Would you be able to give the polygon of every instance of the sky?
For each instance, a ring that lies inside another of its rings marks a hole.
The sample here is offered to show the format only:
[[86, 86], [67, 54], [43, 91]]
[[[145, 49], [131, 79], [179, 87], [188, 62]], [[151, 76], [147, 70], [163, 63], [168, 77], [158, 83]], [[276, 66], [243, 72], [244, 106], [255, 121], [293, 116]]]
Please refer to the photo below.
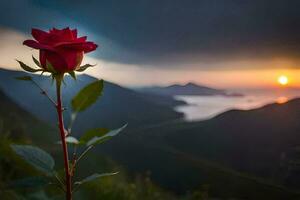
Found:
[[242, 1], [234, 0], [129, 0], [82, 0], [11, 0], [0, 2], [0, 7], [4, 12], [0, 12], [0, 67], [16, 69], [15, 58], [30, 62], [31, 55], [36, 53], [21, 45], [23, 40], [30, 38], [30, 29], [34, 27], [46, 30], [53, 27], [63, 28], [67, 26], [78, 29], [80, 35], [87, 35], [89, 40], [94, 41], [101, 46], [96, 52], [88, 55], [84, 62], [98, 63], [98, 66], [88, 71], [89, 74], [112, 81], [125, 86], [133, 87], [149, 85], [166, 85], [174, 83], [181, 83], [194, 82], [220, 88], [239, 88], [276, 87], [276, 78], [282, 74], [288, 75], [290, 82], [290, 87], [300, 87], [300, 64], [299, 60], [300, 44], [300, 1], [294, 0], [246, 0]]

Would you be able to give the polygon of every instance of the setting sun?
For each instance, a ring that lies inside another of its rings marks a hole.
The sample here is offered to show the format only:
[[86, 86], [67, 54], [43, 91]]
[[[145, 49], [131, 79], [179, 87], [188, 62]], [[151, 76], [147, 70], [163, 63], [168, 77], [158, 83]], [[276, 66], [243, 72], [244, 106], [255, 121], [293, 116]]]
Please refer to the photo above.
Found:
[[287, 85], [289, 81], [288, 77], [284, 75], [280, 75], [282, 76], [279, 76], [277, 80], [280, 85]]

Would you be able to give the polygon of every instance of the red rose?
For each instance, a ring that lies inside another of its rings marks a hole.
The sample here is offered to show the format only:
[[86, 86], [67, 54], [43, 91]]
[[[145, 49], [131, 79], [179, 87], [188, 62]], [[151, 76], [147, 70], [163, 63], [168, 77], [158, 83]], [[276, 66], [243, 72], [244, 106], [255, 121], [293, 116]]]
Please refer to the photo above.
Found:
[[93, 51], [97, 48], [97, 45], [90, 41], [86, 41], [87, 37], [86, 36], [78, 38], [76, 29], [72, 30], [67, 28], [60, 30], [54, 28], [47, 32], [37, 29], [32, 29], [32, 35], [35, 40], [27, 40], [22, 43], [32, 48], [40, 50], [40, 55], [39, 57], [41, 65], [45, 70], [51, 71], [51, 69], [47, 69], [47, 62], [51, 64], [55, 71], [61, 73], [72, 71], [78, 68], [81, 63], [83, 58], [83, 54]]

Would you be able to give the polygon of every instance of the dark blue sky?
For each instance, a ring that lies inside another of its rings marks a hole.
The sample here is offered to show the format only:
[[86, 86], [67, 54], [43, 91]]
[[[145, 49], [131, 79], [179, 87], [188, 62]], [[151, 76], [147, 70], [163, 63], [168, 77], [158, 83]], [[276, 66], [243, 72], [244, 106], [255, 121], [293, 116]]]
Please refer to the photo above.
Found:
[[55, 26], [61, 27], [65, 26], [78, 27], [82, 32], [87, 33], [102, 46], [95, 56], [106, 60], [123, 63], [147, 65], [160, 65], [171, 68], [173, 63], [185, 63], [189, 61], [211, 61], [241, 58], [255, 58], [255, 59], [278, 56], [296, 58], [300, 49], [300, 1], [294, 0], [183, 0], [77, 0], [70, 1], [64, 0], [10, 0], [0, 2], [0, 26], [14, 28], [28, 33], [31, 27], [37, 27], [45, 29]]

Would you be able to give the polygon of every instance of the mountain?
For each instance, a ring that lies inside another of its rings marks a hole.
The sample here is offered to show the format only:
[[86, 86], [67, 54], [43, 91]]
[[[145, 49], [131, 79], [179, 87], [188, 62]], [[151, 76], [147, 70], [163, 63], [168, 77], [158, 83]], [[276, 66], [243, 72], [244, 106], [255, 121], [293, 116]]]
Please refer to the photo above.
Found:
[[[58, 130], [50, 126], [46, 123], [40, 120], [22, 108], [0, 90], [0, 189], [0, 199], [6, 200], [25, 199], [49, 199], [45, 193], [40, 190], [43, 188], [25, 189], [6, 187], [11, 183], [16, 180], [22, 179], [26, 177], [38, 176], [42, 175], [13, 152], [10, 146], [12, 143], [21, 144], [32, 144], [46, 150], [49, 153], [55, 158], [55, 169], [58, 170], [63, 166], [61, 151], [61, 146], [55, 144], [59, 137]], [[180, 200], [177, 197], [153, 184], [147, 177], [141, 176], [137, 179], [129, 178], [126, 172], [116, 163], [98, 154], [94, 153], [85, 158], [85, 162], [81, 163], [77, 170], [76, 180], [88, 176], [93, 172], [98, 171], [119, 171], [119, 175], [101, 179], [98, 181], [93, 181], [88, 188], [86, 187], [76, 192], [74, 199], [110, 199], [127, 200], [129, 196], [131, 200], [148, 199], [152, 199], [163, 200], [167, 199]], [[51, 187], [51, 196], [59, 196], [62, 194], [60, 190], [56, 190], [56, 187]], [[132, 190], [132, 185], [136, 185], [139, 190]]]
[[171, 122], [141, 129], [131, 132], [136, 137], [129, 137], [126, 144], [116, 140], [109, 141], [109, 145], [119, 147], [110, 151], [109, 154], [132, 172], [139, 172], [150, 171], [154, 181], [167, 188], [177, 192], [184, 192], [193, 188], [197, 188], [201, 185], [206, 184], [212, 186], [211, 193], [215, 196], [226, 198], [234, 197], [244, 199], [291, 199], [295, 195], [299, 197], [298, 188], [300, 177], [297, 170], [297, 161], [300, 157], [297, 153], [300, 145], [300, 126], [299, 122], [300, 116], [300, 99], [296, 99], [283, 104], [275, 104], [267, 105], [261, 108], [248, 111], [232, 110], [206, 121], [189, 123], [183, 122]]
[[157, 86], [153, 87], [149, 87], [141, 88], [137, 89], [138, 91], [146, 93], [161, 95], [167, 96], [184, 95], [200, 95], [205, 96], [216, 95], [235, 96], [242, 96], [242, 94], [234, 93], [230, 93], [224, 90], [216, 89], [203, 86], [192, 83], [188, 83], [184, 85], [180, 85], [176, 84], [165, 87], [161, 87]]
[[299, 188], [300, 172], [300, 167], [297, 163], [299, 159], [300, 135], [300, 99], [296, 99], [283, 104], [272, 104], [256, 109], [248, 111], [234, 110], [229, 111], [209, 120], [200, 122], [170, 124], [150, 129], [144, 131], [144, 141], [158, 137], [161, 144], [174, 149], [182, 155], [194, 158], [195, 162], [203, 159], [210, 162], [217, 163], [221, 166], [232, 169], [239, 172], [249, 174], [267, 179], [274, 183], [285, 185], [294, 188]]
[[[292, 151], [300, 146], [300, 126], [299, 122], [300, 116], [300, 99], [294, 99], [285, 104], [273, 104], [267, 105], [261, 108], [248, 111], [233, 110], [222, 114], [210, 120], [190, 124], [179, 131], [168, 135], [165, 141], [171, 145], [186, 152], [192, 153], [194, 155], [208, 157], [212, 160], [217, 160], [225, 165], [240, 171], [244, 171], [265, 177], [270, 177], [275, 178], [276, 174], [285, 163], [288, 156]], [[182, 134], [186, 134], [183, 139]]]
[[38, 119], [29, 112], [23, 109], [22, 107], [15, 103], [0, 90], [0, 135], [6, 135], [15, 138], [16, 140], [25, 138], [31, 144], [32, 140], [36, 141], [40, 141], [40, 144], [45, 144], [51, 141], [54, 143], [58, 138], [54, 132], [57, 131], [46, 123]]
[[[53, 145], [58, 139], [58, 135], [57, 131], [46, 123], [38, 119], [18, 105], [13, 100], [8, 97], [0, 90], [0, 119], [1, 123], [0, 142], [0, 173], [0, 185], [6, 184], [11, 181], [25, 176], [31, 176], [36, 173], [30, 167], [20, 160], [16, 160], [14, 155], [11, 151], [9, 147], [10, 142], [32, 143], [50, 152], [56, 159], [57, 167], [62, 165], [59, 145]], [[165, 158], [175, 164], [174, 169], [180, 168], [178, 163], [174, 163], [173, 159], [169, 157], [170, 155], [161, 150], [156, 151], [140, 143], [137, 146], [136, 141], [133, 141], [129, 134], [129, 140], [117, 140], [117, 143], [111, 143], [107, 145], [111, 151], [116, 149], [120, 152], [123, 151], [122, 156], [133, 165], [133, 162], [139, 168], [146, 165], [146, 169], [152, 168], [152, 166], [156, 166], [158, 169], [162, 167], [163, 162], [159, 162], [161, 158]], [[136, 183], [127, 182], [124, 179], [124, 172], [122, 169], [122, 173], [115, 178], [110, 178], [109, 183], [114, 189], [110, 189], [113, 194], [118, 193], [123, 194], [125, 190], [128, 194], [133, 184], [136, 184], [141, 191], [133, 191], [130, 193], [130, 197], [139, 195], [138, 199], [145, 198], [147, 195], [151, 200], [156, 195], [155, 199], [157, 199], [157, 193], [161, 197], [158, 199], [178, 199], [174, 197], [165, 197], [166, 195], [161, 189], [157, 189], [149, 183], [149, 179], [144, 183], [140, 176]], [[81, 175], [87, 176], [91, 171], [98, 170], [111, 170], [99, 155], [99, 150], [103, 155], [103, 150], [99, 149], [87, 158], [80, 166]], [[136, 160], [138, 154], [146, 159], [150, 155], [156, 155], [155, 163], [150, 163], [142, 159]], [[102, 195], [106, 197], [102, 192], [89, 190], [88, 195]], [[105, 180], [101, 180], [101, 182], [96, 184], [100, 185], [104, 185], [106, 191], [109, 184]], [[1, 192], [0, 198], [7, 199], [15, 199], [12, 197], [8, 198], [5, 193]], [[126, 154], [133, 149], [137, 151], [130, 154]], [[117, 199], [127, 199], [126, 195], [121, 195], [122, 198]], [[122, 143], [121, 148], [117, 145], [119, 141]], [[169, 180], [169, 179], [162, 175], [162, 179]], [[151, 193], [143, 192], [151, 189]], [[87, 197], [77, 198], [80, 199], [84, 199]], [[5, 139], [8, 135], [9, 140]], [[118, 185], [117, 189], [113, 186]], [[122, 166], [128, 166], [126, 164]], [[116, 195], [110, 195], [114, 197]]]
[[[170, 97], [161, 97], [159, 98], [155, 95], [141, 94], [109, 82], [105, 82], [104, 87], [104, 93], [100, 100], [98, 101], [84, 112], [79, 114], [75, 125], [74, 130], [80, 132], [89, 128], [102, 127], [115, 128], [127, 123], [129, 124], [128, 128], [135, 128], [158, 123], [163, 123], [166, 121], [181, 119], [184, 115], [173, 110], [172, 106], [183, 102], [177, 101]], [[26, 110], [46, 121], [56, 123], [56, 115], [55, 110], [47, 98], [40, 94], [39, 89], [30, 82], [18, 81], [13, 77], [28, 75], [25, 72], [13, 71], [1, 69], [0, 72], [0, 89], [12, 99], [20, 105]], [[64, 104], [66, 105], [67, 109], [65, 117], [67, 122], [71, 113], [69, 103], [72, 97], [83, 87], [87, 84], [96, 80], [95, 78], [87, 75], [79, 75], [75, 82], [69, 75], [65, 80], [65, 84], [63, 87]], [[33, 79], [50, 94], [50, 96], [55, 97], [55, 88], [50, 79], [37, 75], [32, 75]]]
[[[155, 183], [179, 194], [184, 194], [188, 191], [205, 187], [209, 187], [209, 193], [213, 197], [223, 198], [248, 199], [296, 199], [300, 196], [297, 190], [297, 170], [293, 168], [297, 160], [297, 154], [300, 126], [298, 122], [300, 118], [300, 100], [294, 100], [284, 104], [272, 104], [258, 109], [247, 111], [232, 110], [206, 121], [189, 123], [179, 120], [181, 115], [175, 112], [168, 106], [151, 99], [152, 95], [146, 96], [121, 87], [111, 83], [106, 83], [103, 98], [88, 110], [77, 121], [76, 125], [78, 132], [84, 128], [122, 125], [127, 120], [131, 121], [130, 126], [125, 132], [100, 146], [93, 151], [94, 160], [86, 161], [87, 168], [97, 165], [96, 158], [100, 155], [105, 155], [116, 161], [133, 175], [147, 173]], [[2, 70], [0, 74], [0, 86], [4, 91], [4, 96], [8, 95], [13, 100], [7, 99], [3, 104], [3, 117], [7, 114], [9, 107], [8, 102], [17, 102], [24, 115], [25, 120], [29, 111], [38, 117], [54, 124], [56, 118], [54, 112], [51, 118], [51, 105], [29, 82], [16, 81], [12, 77], [24, 75], [24, 73]], [[95, 79], [88, 76], [79, 76], [76, 82], [67, 77], [66, 82], [68, 89], [64, 88], [65, 104], [85, 84]], [[38, 76], [33, 76], [52, 96], [54, 91], [53, 86], [48, 88], [49, 82]], [[41, 129], [34, 134], [46, 141], [50, 136]], [[15, 121], [16, 125], [24, 123], [30, 130], [32, 122], [21, 119]], [[15, 122], [13, 118], [10, 123]]]

